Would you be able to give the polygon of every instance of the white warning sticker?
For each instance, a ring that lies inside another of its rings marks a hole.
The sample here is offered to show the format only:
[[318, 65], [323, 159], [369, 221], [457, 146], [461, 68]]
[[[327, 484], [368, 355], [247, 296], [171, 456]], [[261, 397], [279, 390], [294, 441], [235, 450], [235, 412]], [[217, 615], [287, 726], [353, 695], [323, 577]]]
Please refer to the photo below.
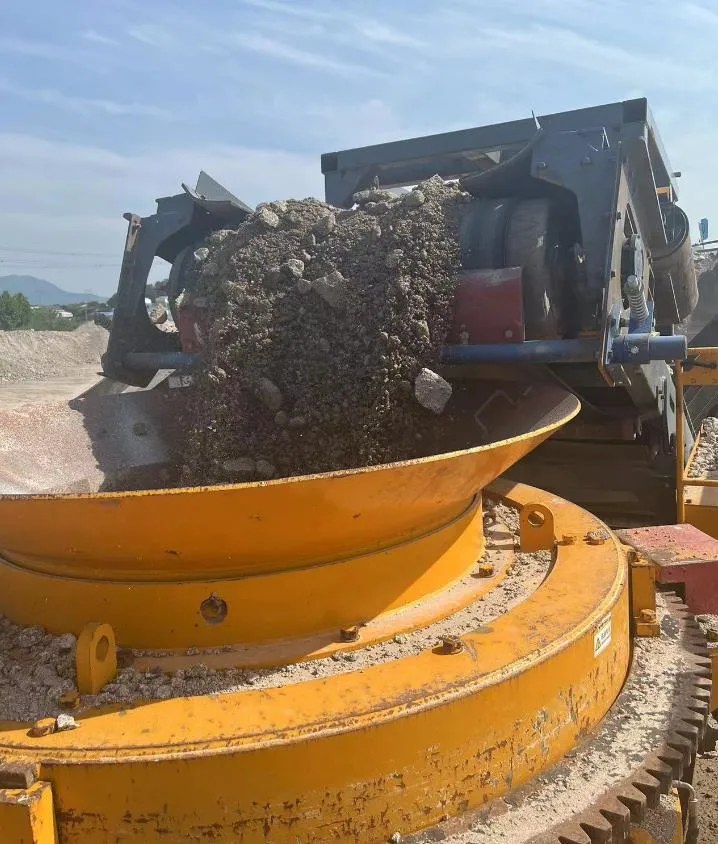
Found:
[[597, 627], [594, 634], [594, 657], [598, 657], [608, 646], [611, 642], [612, 628], [612, 620], [610, 614]]

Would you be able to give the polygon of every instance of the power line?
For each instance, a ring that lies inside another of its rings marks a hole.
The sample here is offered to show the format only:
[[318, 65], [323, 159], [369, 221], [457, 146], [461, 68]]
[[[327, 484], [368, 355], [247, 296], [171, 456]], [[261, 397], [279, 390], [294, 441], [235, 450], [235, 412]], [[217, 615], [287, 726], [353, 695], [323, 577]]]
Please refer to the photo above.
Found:
[[91, 257], [117, 257], [117, 253], [83, 252], [61, 251], [54, 250], [34, 249], [0, 246], [0, 251], [5, 252], [9, 252], [44, 255], [57, 255], [75, 257], [82, 257], [86, 256]]
[[11, 261], [0, 257], [0, 265], [7, 267], [32, 267], [40, 269], [75, 269], [98, 268], [119, 268], [122, 263], [79, 263], [75, 262], [67, 263], [54, 263], [46, 261], [35, 261], [31, 260]]

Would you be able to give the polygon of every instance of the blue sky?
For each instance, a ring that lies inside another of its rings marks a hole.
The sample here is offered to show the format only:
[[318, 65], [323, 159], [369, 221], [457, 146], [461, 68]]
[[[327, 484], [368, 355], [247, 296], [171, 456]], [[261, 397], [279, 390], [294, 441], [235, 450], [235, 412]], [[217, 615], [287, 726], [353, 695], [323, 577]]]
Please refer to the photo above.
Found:
[[111, 293], [116, 285], [125, 230], [122, 212], [152, 213], [156, 196], [176, 193], [181, 181], [192, 183], [203, 168], [248, 203], [290, 196], [323, 195], [319, 154], [335, 149], [460, 128], [641, 96], [649, 99], [674, 169], [682, 170], [681, 201], [695, 225], [704, 214], [715, 221], [712, 234], [718, 236], [718, 68], [718, 5], [662, 0], [490, 0], [208, 0], [202, 4], [188, 0], [82, 0], [5, 3], [0, 8], [0, 274], [21, 273], [42, 276], [68, 289]]

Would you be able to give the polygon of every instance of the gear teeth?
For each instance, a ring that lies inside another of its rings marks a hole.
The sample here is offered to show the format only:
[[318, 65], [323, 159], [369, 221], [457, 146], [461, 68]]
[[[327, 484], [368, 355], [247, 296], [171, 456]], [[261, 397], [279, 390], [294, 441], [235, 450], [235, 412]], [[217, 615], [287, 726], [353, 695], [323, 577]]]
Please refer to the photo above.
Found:
[[639, 823], [643, 820], [648, 803], [646, 794], [632, 785], [627, 785], [619, 790], [621, 791], [617, 795], [617, 799], [629, 809], [632, 823]]
[[548, 841], [557, 842], [557, 844], [593, 844], [587, 832], [579, 824], [567, 824], [557, 835], [547, 840], [546, 844], [548, 844]]
[[623, 841], [627, 839], [630, 834], [631, 828], [631, 813], [628, 807], [615, 796], [607, 796], [600, 801], [599, 807], [599, 811], [611, 825], [613, 836], [613, 841]]
[[646, 795], [648, 808], [657, 808], [659, 801], [659, 797], [662, 790], [660, 780], [644, 770], [638, 769], [631, 777], [632, 784]]
[[686, 765], [684, 757], [682, 753], [666, 745], [657, 754], [658, 759], [670, 769], [671, 780], [682, 780], [684, 769]]
[[672, 781], [677, 778], [673, 774], [672, 767], [661, 759], [659, 755], [655, 754], [649, 754], [643, 764], [645, 772], [656, 779], [660, 784], [660, 791], [663, 793], [667, 792], [670, 788]]
[[582, 813], [579, 825], [587, 833], [592, 844], [612, 844], [614, 839], [613, 832], [613, 825], [598, 811], [594, 810], [592, 810]]

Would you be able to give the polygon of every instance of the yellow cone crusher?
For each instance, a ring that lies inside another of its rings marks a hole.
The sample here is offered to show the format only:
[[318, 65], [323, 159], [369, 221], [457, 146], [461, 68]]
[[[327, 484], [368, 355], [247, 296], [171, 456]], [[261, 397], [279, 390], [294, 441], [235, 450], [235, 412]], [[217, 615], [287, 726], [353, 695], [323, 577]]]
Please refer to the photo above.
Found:
[[[313, 842], [462, 841], [477, 828], [490, 840], [638, 841], [636, 826], [662, 810], [681, 836], [691, 816], [690, 771], [704, 736], [710, 700], [710, 670], [699, 630], [676, 598], [661, 596], [657, 606], [651, 566], [626, 550], [598, 518], [548, 493], [495, 478], [579, 412], [577, 399], [554, 388], [526, 389], [501, 440], [435, 457], [363, 470], [228, 487], [44, 496], [7, 496], [1, 499], [0, 612], [20, 626], [42, 625], [51, 634], [74, 633], [77, 695], [63, 695], [60, 716], [0, 723], [0, 840], [8, 844], [91, 844], [115, 841]], [[148, 682], [131, 701], [105, 702], [118, 677], [129, 671]], [[186, 693], [170, 679], [194, 673], [209, 680], [205, 692]], [[245, 669], [239, 686], [221, 685], [225, 671]], [[635, 635], [660, 647], [636, 656]]]
[[[691, 783], [697, 753], [716, 739], [711, 730], [711, 662], [702, 630], [676, 595], [656, 590], [657, 566], [607, 527], [674, 521], [677, 490], [700, 418], [689, 413], [698, 380], [676, 399], [674, 364], [690, 375], [705, 363], [673, 329], [698, 298], [685, 216], [674, 203], [674, 180], [645, 101], [640, 100], [323, 156], [329, 203], [348, 208], [357, 189], [412, 184], [433, 174], [460, 179], [468, 194], [456, 307], [461, 339], [443, 349], [444, 373], [453, 383], [454, 432], [427, 457], [391, 465], [233, 486], [165, 489], [161, 488], [162, 441], [171, 423], [171, 399], [154, 389], [81, 398], [73, 442], [89, 438], [83, 457], [40, 443], [52, 479], [44, 490], [0, 496], [0, 843], [5, 844], [94, 844], [192, 841], [247, 844], [332, 844], [526, 842], [541, 844], [677, 843], [697, 841], [697, 800]], [[163, 334], [150, 324], [143, 301], [147, 274], [156, 254], [173, 262], [170, 294], [184, 290], [183, 259], [211, 230], [239, 223], [252, 210], [205, 176], [196, 189], [161, 199], [152, 218], [131, 216], [105, 371], [110, 378], [144, 388], [159, 369], [175, 369], [175, 387], [201, 362], [179, 335]], [[104, 491], [103, 477], [113, 476], [134, 492]]]

